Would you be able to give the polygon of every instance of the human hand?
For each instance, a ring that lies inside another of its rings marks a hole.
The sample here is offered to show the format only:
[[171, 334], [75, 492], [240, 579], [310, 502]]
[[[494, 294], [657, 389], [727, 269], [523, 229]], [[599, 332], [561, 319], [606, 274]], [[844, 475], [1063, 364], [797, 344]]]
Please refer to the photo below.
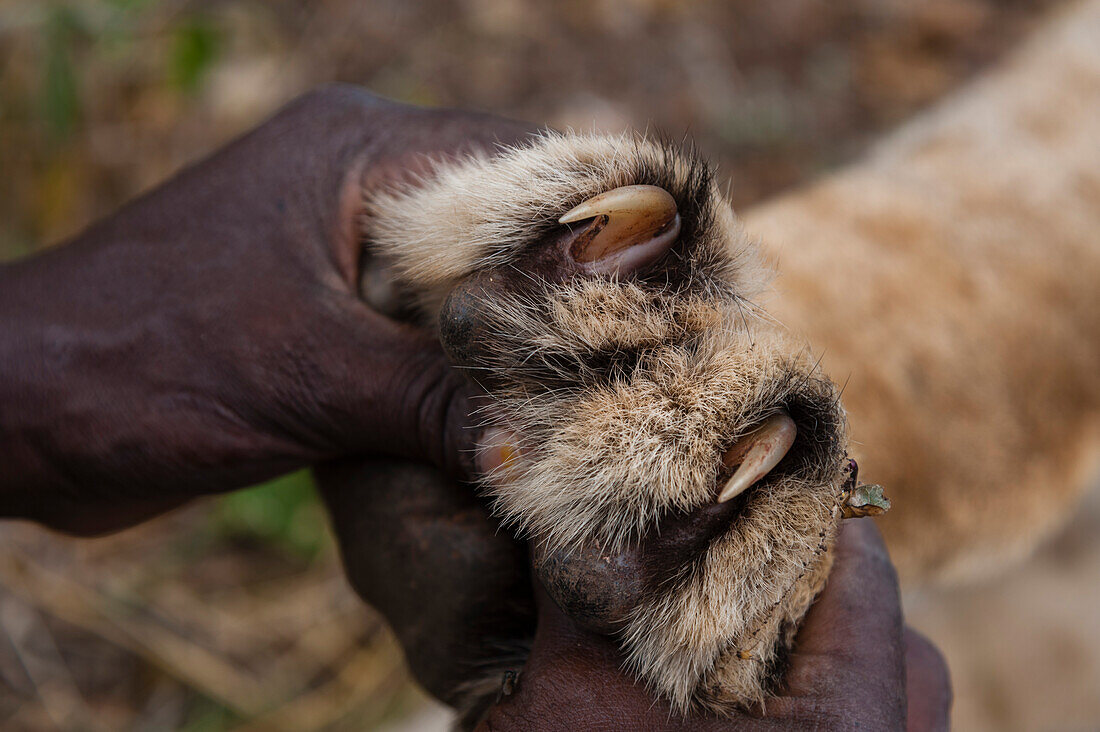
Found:
[[881, 537], [870, 518], [844, 522], [837, 545], [835, 564], [826, 587], [809, 612], [798, 635], [779, 693], [761, 707], [726, 718], [674, 712], [664, 700], [656, 698], [623, 669], [623, 658], [612, 639], [581, 626], [558, 607], [541, 588], [537, 590], [539, 623], [533, 649], [515, 693], [492, 708], [478, 730], [650, 730], [831, 729], [883, 729], [937, 730], [947, 728], [951, 694], [946, 665], [932, 643], [903, 624], [897, 580]]
[[526, 545], [502, 529], [470, 487], [456, 482], [431, 466], [386, 459], [347, 459], [320, 466], [313, 471], [328, 509], [348, 580], [360, 596], [384, 616], [400, 642], [410, 670], [420, 684], [434, 696], [476, 720], [500, 687], [502, 666], [519, 671], [535, 628], [535, 608]]
[[[932, 643], [903, 625], [896, 576], [877, 529], [869, 518], [843, 522], [831, 576], [799, 632], [780, 693], [761, 708], [729, 718], [676, 714], [623, 670], [623, 656], [610, 634], [614, 621], [679, 565], [702, 552], [710, 540], [730, 524], [733, 503], [717, 504], [663, 521], [660, 531], [609, 562], [580, 556], [564, 564], [534, 552], [538, 591], [538, 630], [529, 659], [509, 658], [506, 649], [519, 647], [535, 633], [535, 599], [532, 595], [526, 549], [501, 531], [470, 492], [430, 469], [345, 461], [319, 469], [319, 482], [328, 501], [350, 581], [359, 593], [386, 616], [402, 644], [414, 676], [435, 696], [457, 707], [471, 703], [462, 684], [478, 677], [490, 684], [477, 690], [492, 699], [501, 687], [503, 665], [520, 672], [517, 693], [492, 708], [483, 729], [684, 729], [721, 730], [766, 727], [801, 727], [892, 729], [931, 730], [946, 729], [951, 696], [946, 666]], [[540, 582], [553, 586], [556, 602], [550, 599]], [[562, 574], [581, 567], [585, 578]], [[497, 670], [496, 684], [486, 670]]]
[[87, 534], [120, 528], [198, 495], [240, 487], [314, 462], [352, 453], [400, 455], [430, 461], [457, 476], [469, 471], [463, 462], [477, 434], [466, 428], [472, 387], [448, 366], [438, 345], [426, 333], [383, 317], [365, 304], [358, 292], [360, 249], [357, 220], [363, 190], [390, 183], [423, 169], [426, 154], [441, 155], [517, 141], [530, 128], [474, 113], [408, 108], [349, 87], [333, 87], [301, 97], [258, 128], [100, 222], [69, 243], [0, 270], [0, 464], [0, 515], [31, 518], [64, 530]]

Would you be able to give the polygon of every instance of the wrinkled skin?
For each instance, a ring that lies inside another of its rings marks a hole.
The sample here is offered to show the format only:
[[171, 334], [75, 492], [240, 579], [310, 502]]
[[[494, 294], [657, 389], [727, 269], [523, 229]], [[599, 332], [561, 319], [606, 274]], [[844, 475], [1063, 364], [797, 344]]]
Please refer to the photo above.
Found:
[[359, 298], [357, 217], [361, 191], [422, 169], [424, 152], [447, 153], [519, 139], [529, 128], [474, 113], [406, 108], [345, 86], [303, 96], [265, 124], [94, 226], [64, 246], [0, 269], [0, 442], [4, 467], [0, 496], [1, 515], [32, 518], [65, 531], [88, 534], [117, 529], [201, 494], [238, 488], [315, 462], [352, 453], [399, 455], [432, 462], [452, 475], [465, 474], [473, 432], [467, 429], [470, 389], [429, 336], [376, 314]]
[[[427, 689], [445, 702], [459, 699], [458, 686], [496, 654], [499, 642], [512, 632], [516, 641], [534, 630], [532, 619], [537, 606], [538, 625], [530, 660], [521, 670], [515, 694], [496, 703], [478, 730], [641, 730], [834, 729], [946, 729], [952, 696], [947, 669], [941, 655], [927, 639], [903, 625], [897, 577], [872, 519], [847, 520], [841, 527], [833, 573], [798, 634], [782, 693], [763, 708], [731, 719], [675, 714], [622, 669], [623, 659], [606, 623], [628, 605], [599, 609], [571, 607], [568, 616], [537, 583], [537, 601], [525, 590], [530, 573], [524, 557], [479, 508], [478, 499], [435, 472], [410, 473], [407, 465], [343, 463], [319, 472], [337, 528], [358, 522], [359, 531], [338, 531], [346, 568], [357, 590], [386, 615], [402, 643], [411, 668]], [[698, 555], [735, 509], [719, 504], [665, 522], [659, 537], [648, 538], [620, 555], [603, 584], [625, 588], [625, 595], [644, 590], [661, 569]], [[370, 506], [370, 515], [352, 516], [358, 506]], [[393, 558], [399, 559], [400, 578], [391, 571]], [[536, 578], [546, 571], [536, 558]], [[379, 468], [390, 477], [379, 482]]]
[[763, 707], [726, 719], [701, 716], [683, 717], [661, 700], [655, 700], [621, 668], [623, 660], [613, 640], [584, 628], [558, 608], [543, 591], [538, 593], [539, 624], [532, 654], [515, 694], [494, 707], [478, 730], [540, 730], [561, 729], [644, 730], [813, 729], [934, 730], [947, 729], [951, 692], [944, 660], [928, 640], [903, 625], [896, 576], [880, 535], [869, 519], [845, 523], [838, 542], [836, 563], [826, 588], [811, 609], [797, 637], [781, 692]]
[[345, 460], [327, 464], [316, 471], [341, 546], [345, 569], [355, 590], [386, 617], [405, 650], [406, 659], [419, 682], [436, 697], [452, 705], [462, 705], [462, 685], [509, 647], [531, 639], [535, 630], [535, 613], [526, 547], [501, 530], [474, 492], [429, 466], [391, 460]]
[[[417, 676], [438, 697], [451, 700], [459, 683], [486, 658], [486, 638], [520, 639], [539, 625], [533, 654], [515, 694], [490, 710], [490, 728], [554, 729], [609, 723], [624, 729], [741, 728], [746, 720], [686, 720], [671, 715], [621, 670], [615, 646], [606, 636], [579, 626], [542, 595], [536, 607], [526, 548], [499, 531], [467, 484], [478, 434], [468, 417], [477, 393], [447, 362], [430, 336], [373, 312], [359, 297], [356, 217], [360, 192], [423, 170], [423, 153], [443, 154], [519, 140], [530, 127], [481, 115], [404, 107], [341, 86], [301, 97], [259, 128], [97, 224], [65, 245], [0, 270], [0, 515], [32, 519], [60, 530], [89, 535], [123, 528], [203, 494], [230, 490], [298, 468], [356, 454], [372, 458], [328, 464], [318, 472], [352, 584], [389, 616]], [[872, 727], [901, 725], [907, 712], [915, 730], [942, 727], [950, 697], [942, 661], [928, 643], [903, 632], [892, 571], [874, 532], [860, 541], [845, 538], [830, 585], [802, 629], [785, 696], [768, 704], [768, 724], [801, 727], [809, 720], [866, 720]], [[691, 553], [722, 528], [712, 517], [681, 517], [679, 551]], [[636, 569], [661, 567], [660, 544], [641, 544], [630, 557]], [[435, 465], [410, 473], [409, 459]]]

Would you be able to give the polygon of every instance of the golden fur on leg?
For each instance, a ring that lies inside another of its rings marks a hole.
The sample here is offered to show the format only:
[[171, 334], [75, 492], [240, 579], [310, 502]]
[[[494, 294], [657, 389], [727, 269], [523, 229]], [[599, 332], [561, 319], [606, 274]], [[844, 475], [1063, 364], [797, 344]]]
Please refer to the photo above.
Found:
[[[516, 530], [556, 552], [594, 540], [611, 553], [646, 533], [664, 516], [713, 503], [728, 472], [721, 458], [731, 445], [772, 415], [785, 411], [799, 428], [795, 443], [780, 464], [744, 494], [737, 519], [701, 556], [639, 602], [617, 628], [630, 666], [682, 709], [695, 704], [721, 709], [762, 699], [796, 627], [827, 574], [845, 468], [845, 427], [835, 387], [819, 374], [805, 347], [781, 333], [753, 302], [768, 279], [755, 244], [744, 237], [704, 163], [688, 152], [636, 136], [612, 137], [546, 134], [491, 158], [474, 158], [440, 167], [427, 181], [368, 200], [367, 232], [375, 255], [388, 264], [427, 322], [442, 321], [441, 337], [457, 361], [488, 387], [493, 400], [487, 420], [515, 432], [519, 456], [486, 478], [496, 509]], [[554, 276], [527, 265], [564, 230], [558, 219], [581, 201], [626, 185], [658, 185], [674, 197], [683, 224], [677, 241], [662, 259], [630, 276]]]
[[746, 213], [746, 225], [783, 265], [771, 311], [822, 351], [824, 372], [847, 381], [844, 400], [853, 428], [853, 451], [865, 475], [888, 486], [898, 508], [880, 522], [903, 581], [959, 581], [987, 575], [1020, 559], [1061, 526], [1100, 471], [1100, 2], [1075, 4], [997, 70], [885, 139], [867, 159], [813, 186]]

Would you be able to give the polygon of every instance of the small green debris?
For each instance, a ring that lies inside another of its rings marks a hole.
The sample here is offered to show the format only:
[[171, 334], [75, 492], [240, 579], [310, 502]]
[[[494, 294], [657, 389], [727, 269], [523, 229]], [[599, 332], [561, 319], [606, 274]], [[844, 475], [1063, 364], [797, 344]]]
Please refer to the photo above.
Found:
[[891, 508], [890, 500], [885, 497], [883, 486], [876, 484], [862, 484], [842, 494], [840, 505], [843, 518], [856, 518], [881, 515]]

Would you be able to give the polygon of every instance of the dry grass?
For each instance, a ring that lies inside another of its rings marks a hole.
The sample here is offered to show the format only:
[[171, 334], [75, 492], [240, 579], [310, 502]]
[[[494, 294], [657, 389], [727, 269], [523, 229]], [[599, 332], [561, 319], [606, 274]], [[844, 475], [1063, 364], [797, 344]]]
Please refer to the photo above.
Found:
[[29, 525], [7, 524], [0, 533], [0, 628], [9, 641], [0, 650], [0, 674], [16, 694], [2, 702], [7, 723], [23, 728], [186, 728], [190, 722], [203, 729], [363, 729], [402, 712], [415, 701], [401, 669], [400, 651], [378, 618], [356, 598], [344, 582], [334, 557], [327, 551], [307, 565], [265, 547], [200, 536], [211, 522], [211, 506], [196, 506], [107, 539], [83, 541], [59, 537]]

